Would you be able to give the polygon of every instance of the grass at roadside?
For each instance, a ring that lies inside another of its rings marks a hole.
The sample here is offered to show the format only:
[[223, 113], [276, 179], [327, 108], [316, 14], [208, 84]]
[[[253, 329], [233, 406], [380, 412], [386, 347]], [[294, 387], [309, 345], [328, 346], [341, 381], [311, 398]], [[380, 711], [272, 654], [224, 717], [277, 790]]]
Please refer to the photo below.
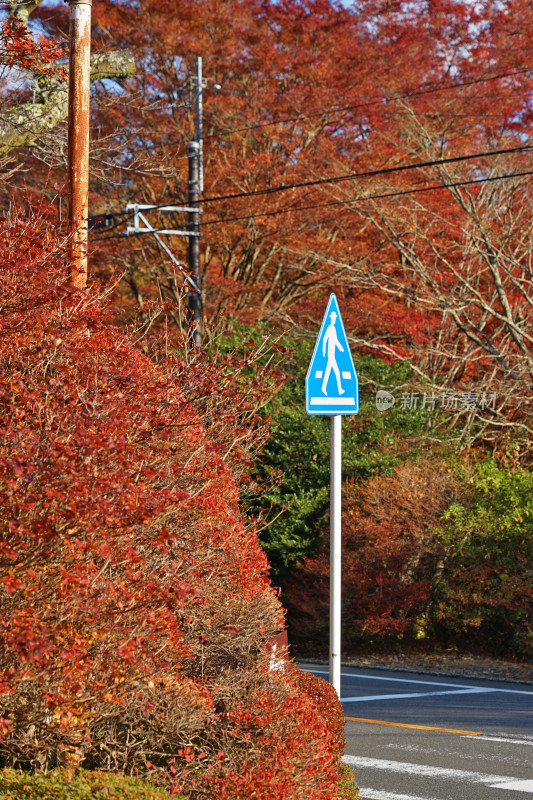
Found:
[[338, 800], [361, 800], [358, 787], [356, 781], [354, 771], [347, 765], [341, 762], [341, 772], [339, 782], [339, 789]]
[[[58, 769], [47, 775], [40, 773], [32, 775], [14, 770], [8, 769], [0, 771], [0, 797], [4, 800], [163, 800], [169, 796], [167, 791], [137, 780], [108, 773], [79, 770]], [[338, 790], [338, 800], [361, 800], [353, 770], [342, 762]], [[184, 800], [181, 795], [176, 796], [176, 800]]]
[[[79, 770], [58, 769], [47, 775], [40, 773], [32, 775], [14, 770], [8, 769], [0, 771], [0, 797], [4, 800], [163, 800], [169, 796], [167, 791], [137, 780], [108, 773]], [[175, 800], [184, 800], [180, 794]]]

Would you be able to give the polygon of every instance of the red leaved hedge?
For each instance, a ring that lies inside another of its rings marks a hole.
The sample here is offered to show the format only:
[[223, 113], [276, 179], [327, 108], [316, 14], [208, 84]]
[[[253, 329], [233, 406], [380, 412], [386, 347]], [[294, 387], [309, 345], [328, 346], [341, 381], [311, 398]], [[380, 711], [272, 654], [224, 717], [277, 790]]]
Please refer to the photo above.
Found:
[[[191, 797], [250, 798], [252, 787], [256, 798], [334, 798], [338, 748], [326, 724], [291, 672], [284, 676], [268, 674], [263, 642], [279, 628], [282, 612], [267, 579], [267, 562], [253, 531], [242, 523], [236, 487], [220, 451], [228, 452], [231, 427], [227, 420], [219, 441], [208, 438], [192, 387], [179, 378], [186, 372], [177, 355], [155, 364], [130, 338], [114, 326], [95, 290], [81, 295], [67, 288], [67, 269], [61, 244], [28, 220], [11, 216], [0, 224], [1, 307], [0, 376], [0, 764], [50, 769], [57, 763], [80, 763], [86, 767], [141, 774], [189, 793]], [[213, 390], [223, 394], [227, 386], [214, 369]], [[243, 420], [235, 409], [235, 439], [242, 437]]]
[[332, 684], [317, 676], [312, 673], [301, 671], [296, 674], [298, 688], [307, 694], [313, 702], [321, 717], [326, 723], [332, 737], [334, 750], [337, 757], [341, 758], [346, 744], [344, 736], [345, 719], [342, 705], [339, 701], [337, 693]]

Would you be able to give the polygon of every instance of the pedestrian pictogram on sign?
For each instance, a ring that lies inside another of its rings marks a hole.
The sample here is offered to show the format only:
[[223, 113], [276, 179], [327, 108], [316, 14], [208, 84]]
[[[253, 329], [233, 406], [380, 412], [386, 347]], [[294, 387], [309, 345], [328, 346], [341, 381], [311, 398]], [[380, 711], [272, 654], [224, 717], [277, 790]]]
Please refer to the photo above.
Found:
[[306, 409], [308, 414], [320, 415], [357, 414], [359, 409], [358, 396], [358, 380], [342, 320], [336, 296], [332, 293], [322, 323], [306, 378]]

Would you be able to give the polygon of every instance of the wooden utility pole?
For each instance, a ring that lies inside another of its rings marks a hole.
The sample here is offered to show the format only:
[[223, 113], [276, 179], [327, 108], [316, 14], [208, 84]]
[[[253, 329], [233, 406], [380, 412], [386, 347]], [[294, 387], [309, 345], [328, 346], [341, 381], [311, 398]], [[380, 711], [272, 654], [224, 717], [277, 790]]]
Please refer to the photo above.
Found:
[[90, 65], [91, 21], [91, 12], [92, 0], [69, 0], [70, 16], [69, 39], [70, 43], [69, 60], [69, 102], [68, 125], [68, 185], [69, 205], [68, 212], [72, 283], [76, 288], [85, 289], [87, 282], [88, 239], [89, 146]]

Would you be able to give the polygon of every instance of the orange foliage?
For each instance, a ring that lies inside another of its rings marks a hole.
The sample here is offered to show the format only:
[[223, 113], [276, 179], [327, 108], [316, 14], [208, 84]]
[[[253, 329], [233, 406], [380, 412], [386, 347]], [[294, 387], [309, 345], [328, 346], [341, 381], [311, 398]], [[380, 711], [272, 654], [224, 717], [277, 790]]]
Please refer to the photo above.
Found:
[[[371, 479], [361, 488], [350, 482], [344, 485], [344, 498], [346, 509], [343, 520], [343, 646], [349, 649], [362, 641], [375, 641], [383, 638], [412, 637], [416, 631], [417, 618], [425, 611], [432, 596], [432, 587], [445, 551], [433, 531], [443, 513], [458, 497], [459, 489], [455, 479], [449, 472], [429, 460], [418, 464], [407, 462], [397, 467], [391, 476], [382, 475]], [[314, 558], [306, 560], [287, 584], [284, 593], [293, 627], [292, 638], [305, 647], [328, 629], [329, 564], [328, 550], [324, 545]]]
[[[306, 797], [329, 800], [334, 796], [337, 751], [313, 704], [295, 690], [292, 679], [268, 674], [264, 641], [282, 625], [282, 610], [268, 582], [266, 558], [251, 527], [245, 526], [238, 506], [238, 491], [229, 469], [230, 419], [207, 435], [198, 409], [206, 404], [182, 378], [187, 369], [176, 354], [157, 364], [141, 351], [133, 338], [115, 328], [97, 291], [80, 294], [68, 288], [64, 244], [36, 229], [31, 219], [12, 216], [2, 223], [0, 263], [2, 271], [0, 506], [0, 763], [50, 768], [59, 763], [147, 774], [151, 780], [185, 788], [193, 799], [216, 787], [219, 797], [246, 798], [255, 774], [258, 798]], [[238, 392], [222, 379], [227, 365], [220, 368], [203, 360], [204, 382], [233, 408], [235, 439], [242, 440], [243, 421], [236, 403]]]

